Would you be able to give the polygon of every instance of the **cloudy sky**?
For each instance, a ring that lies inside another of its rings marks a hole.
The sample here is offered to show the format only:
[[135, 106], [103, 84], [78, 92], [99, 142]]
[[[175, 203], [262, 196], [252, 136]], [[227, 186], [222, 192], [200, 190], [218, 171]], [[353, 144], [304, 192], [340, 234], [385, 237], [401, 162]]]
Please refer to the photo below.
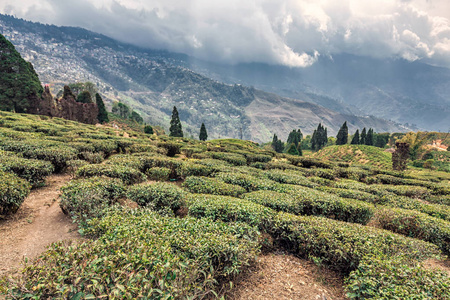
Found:
[[411, 61], [421, 60], [434, 65], [450, 67], [450, 0], [259, 0], [34, 0], [0, 0], [0, 12], [14, 15], [21, 18], [48, 24], [78, 26], [113, 37], [119, 40], [143, 46], [185, 53], [204, 59], [228, 63], [251, 62], [262, 62], [299, 67], [310, 66], [320, 56], [332, 56], [339, 53], [348, 53], [383, 58], [404, 58]]

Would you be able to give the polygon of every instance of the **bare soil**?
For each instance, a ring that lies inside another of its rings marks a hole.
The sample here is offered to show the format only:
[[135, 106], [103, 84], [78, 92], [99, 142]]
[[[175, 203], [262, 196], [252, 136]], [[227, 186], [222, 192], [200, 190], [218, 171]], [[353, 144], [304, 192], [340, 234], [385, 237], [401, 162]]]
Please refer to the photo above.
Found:
[[231, 294], [226, 298], [232, 300], [261, 299], [273, 299], [282, 300], [287, 299], [326, 300], [347, 299], [343, 287], [343, 278], [337, 274], [333, 272], [317, 266], [312, 262], [298, 258], [292, 255], [283, 253], [271, 253], [260, 256], [257, 261], [257, 265], [250, 271], [247, 277], [243, 279], [232, 289]]
[[35, 258], [45, 250], [47, 246], [54, 242], [70, 239], [81, 239], [80, 235], [77, 231], [77, 227], [68, 216], [64, 215], [59, 206], [58, 198], [60, 194], [59, 189], [70, 180], [70, 175], [52, 175], [47, 178], [45, 187], [34, 189], [26, 199], [19, 209], [17, 213], [5, 220], [0, 221], [0, 276], [16, 272], [25, 258], [31, 259]]

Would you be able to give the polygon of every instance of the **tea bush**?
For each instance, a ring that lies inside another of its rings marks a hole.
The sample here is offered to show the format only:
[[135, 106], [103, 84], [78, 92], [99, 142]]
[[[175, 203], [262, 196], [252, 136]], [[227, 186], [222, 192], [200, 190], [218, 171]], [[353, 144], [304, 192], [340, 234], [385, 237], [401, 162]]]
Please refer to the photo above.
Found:
[[351, 299], [361, 300], [364, 299], [434, 299], [439, 300], [450, 299], [450, 280], [448, 276], [445, 272], [438, 270], [428, 270], [416, 262], [412, 262], [407, 258], [400, 256], [393, 257], [382, 255], [371, 255], [362, 260], [356, 270], [352, 271], [346, 281], [347, 296]]
[[247, 160], [246, 159], [243, 155], [231, 153], [221, 152], [207, 152], [207, 153], [211, 158], [225, 161], [233, 165], [238, 166], [242, 166], [247, 164]]
[[245, 224], [227, 224], [188, 217], [181, 219], [161, 217], [148, 210], [132, 211], [115, 210], [100, 220], [92, 221], [90, 234], [95, 233], [101, 236], [96, 240], [89, 240], [77, 245], [54, 244], [33, 264], [29, 265], [24, 269], [23, 274], [17, 281], [9, 285], [8, 292], [11, 297], [18, 298], [35, 297], [39, 299], [47, 298], [58, 299], [99, 298], [118, 299], [193, 299], [216, 296], [221, 287], [220, 283], [228, 285], [253, 262], [258, 252], [257, 232]]
[[104, 176], [121, 179], [124, 183], [128, 185], [142, 182], [146, 180], [146, 176], [141, 172], [135, 169], [129, 167], [117, 165], [105, 165], [107, 164], [99, 165], [94, 165], [90, 164], [79, 168], [76, 173], [76, 177], [85, 177]]
[[15, 213], [28, 195], [30, 191], [31, 186], [26, 180], [22, 179], [15, 175], [11, 173], [5, 172], [0, 169], [0, 215], [6, 215]]
[[2, 155], [0, 158], [0, 170], [15, 173], [15, 174], [31, 183], [33, 186], [37, 186], [45, 181], [45, 177], [50, 175], [54, 171], [54, 167], [50, 162], [33, 159], [27, 159], [19, 157], [15, 155], [11, 155], [7, 156]]
[[440, 247], [441, 250], [448, 255], [450, 252], [450, 223], [440, 219], [431, 217], [425, 214], [419, 212], [408, 210], [393, 208], [383, 208], [377, 210], [375, 218], [379, 227], [410, 237], [424, 240], [432, 243]]
[[26, 150], [23, 154], [25, 158], [30, 158], [48, 161], [52, 163], [55, 168], [55, 171], [58, 172], [62, 171], [67, 165], [67, 161], [76, 159], [78, 152], [74, 148], [62, 146], [54, 146], [46, 148], [38, 148]]
[[300, 173], [301, 174], [294, 172], [287, 172], [279, 170], [269, 170], [264, 173], [264, 174], [268, 179], [273, 180], [280, 183], [291, 184], [299, 185], [308, 187], [313, 188], [315, 188], [319, 186], [318, 184], [312, 182]]
[[209, 218], [216, 221], [219, 220], [227, 222], [244, 222], [252, 226], [258, 227], [261, 230], [268, 231], [273, 218], [275, 216], [276, 212], [270, 209], [246, 200], [225, 196], [194, 194], [189, 196], [187, 200], [189, 211], [189, 215], [199, 218]]
[[85, 227], [87, 221], [93, 218], [102, 217], [104, 214], [106, 209], [115, 204], [119, 198], [123, 197], [125, 193], [125, 188], [122, 182], [118, 179], [114, 179], [102, 177], [91, 177], [93, 178], [75, 180], [70, 182], [61, 188], [62, 193], [60, 205], [63, 211], [68, 214], [78, 223], [83, 227]]
[[182, 186], [192, 193], [196, 193], [218, 195], [223, 195], [237, 197], [246, 192], [244, 188], [238, 185], [228, 184], [213, 178], [190, 176], [185, 181]]
[[255, 154], [250, 153], [245, 155], [248, 164], [259, 162], [264, 163], [270, 162], [272, 160], [272, 156], [271, 155]]
[[427, 188], [418, 186], [398, 185], [392, 185], [384, 184], [382, 185], [372, 185], [368, 188], [371, 190], [377, 190], [375, 189], [384, 190], [393, 193], [397, 195], [410, 197], [417, 198], [421, 198], [429, 196], [430, 194], [429, 190]]
[[170, 179], [170, 176], [172, 172], [172, 170], [168, 168], [160, 167], [158, 167], [148, 168], [145, 174], [147, 175], [148, 179], [152, 180], [161, 181], [166, 181]]
[[167, 156], [172, 157], [173, 157], [177, 154], [181, 154], [180, 150], [182, 146], [183, 145], [179, 143], [167, 142], [161, 142], [156, 145], [160, 148], [161, 148], [165, 149], [167, 152]]
[[197, 163], [194, 161], [184, 161], [177, 167], [176, 172], [181, 177], [185, 178], [189, 176], [210, 176], [219, 169], [217, 168], [211, 167], [203, 164]]
[[271, 180], [263, 178], [258, 178], [254, 176], [245, 174], [233, 173], [223, 173], [223, 172], [215, 175], [216, 178], [226, 183], [237, 185], [241, 186], [248, 191], [263, 190], [280, 190], [282, 187], [282, 185]]
[[279, 193], [268, 191], [258, 191], [250, 193], [244, 195], [244, 198], [253, 202], [281, 211], [292, 213], [298, 215], [305, 215], [326, 216], [326, 217], [349, 222], [365, 224], [371, 219], [374, 214], [375, 210], [374, 206], [370, 204], [354, 200], [348, 200], [324, 193], [311, 189], [294, 186], [286, 189], [288, 194]]
[[160, 182], [162, 183], [149, 184], [135, 185], [130, 187], [127, 193], [127, 197], [135, 202], [141, 206], [146, 206], [158, 211], [164, 210], [165, 208], [169, 208], [174, 212], [180, 208], [184, 203], [185, 192], [180, 188], [172, 184], [166, 183]]

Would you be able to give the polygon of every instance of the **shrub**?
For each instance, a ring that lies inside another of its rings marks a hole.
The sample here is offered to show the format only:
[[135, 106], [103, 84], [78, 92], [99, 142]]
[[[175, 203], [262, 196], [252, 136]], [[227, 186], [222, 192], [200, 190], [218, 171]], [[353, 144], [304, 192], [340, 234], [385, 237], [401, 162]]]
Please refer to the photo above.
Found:
[[211, 158], [216, 159], [223, 160], [233, 165], [240, 166], [246, 165], [247, 164], [247, 160], [246, 159], [243, 155], [231, 153], [221, 152], [207, 152], [207, 153]]
[[76, 159], [77, 155], [77, 151], [75, 149], [68, 147], [64, 147], [58, 146], [60, 147], [38, 148], [28, 150], [23, 153], [24, 157], [42, 160], [48, 161], [52, 163], [55, 168], [55, 171], [58, 172], [62, 171], [66, 166], [67, 161], [71, 160]]
[[78, 223], [84, 228], [89, 220], [93, 218], [102, 217], [105, 213], [105, 209], [116, 203], [118, 199], [124, 196], [125, 188], [121, 180], [115, 179], [96, 177], [76, 180], [70, 182], [61, 188], [62, 193], [60, 205], [63, 211], [68, 214]]
[[185, 181], [183, 184], [184, 188], [193, 193], [197, 193], [219, 195], [223, 195], [237, 197], [242, 194], [246, 192], [246, 190], [240, 186], [225, 183], [214, 178], [190, 176]]
[[116, 165], [93, 165], [89, 164], [91, 165], [86, 165], [78, 169], [76, 173], [76, 177], [85, 177], [104, 176], [121, 179], [125, 184], [133, 184], [142, 182], [146, 180], [146, 176], [142, 173], [136, 169], [124, 166]]
[[53, 172], [54, 168], [50, 162], [33, 159], [27, 159], [19, 157], [14, 155], [6, 156], [0, 157], [0, 170], [15, 173], [15, 174], [31, 183], [33, 186], [37, 186], [45, 181], [45, 177], [49, 175]]
[[310, 176], [314, 176], [330, 180], [334, 180], [335, 178], [335, 171], [331, 169], [324, 169], [318, 168], [314, 168], [309, 170], [306, 172], [306, 175]]
[[450, 299], [450, 279], [444, 272], [437, 270], [428, 270], [415, 262], [411, 262], [406, 258], [401, 256], [397, 257], [391, 257], [383, 255], [371, 255], [362, 260], [357, 269], [350, 273], [346, 281], [347, 296], [351, 299], [438, 299]]
[[67, 166], [66, 170], [71, 176], [75, 176], [76, 172], [79, 168], [88, 164], [90, 164], [84, 160], [69, 160], [71, 161], [67, 161]]
[[90, 152], [80, 152], [78, 155], [79, 158], [84, 160], [90, 163], [94, 164], [98, 164], [104, 161], [104, 153], [100, 152], [96, 153]]
[[182, 146], [181, 151], [187, 158], [192, 158], [193, 155], [198, 153], [202, 153], [204, 150], [200, 148], [190, 147], [183, 147]]
[[429, 190], [427, 188], [418, 186], [396, 185], [389, 185], [386, 184], [382, 185], [371, 185], [368, 189], [372, 191], [377, 190], [384, 190], [393, 193], [397, 195], [417, 198], [421, 198], [429, 196], [430, 194]]
[[180, 149], [182, 146], [182, 144], [170, 142], [161, 142], [157, 144], [157, 146], [166, 150], [167, 152], [167, 156], [172, 157], [173, 157], [177, 154], [180, 154]]
[[127, 197], [135, 202], [141, 206], [146, 206], [158, 211], [163, 210], [166, 208], [170, 208], [174, 212], [180, 208], [184, 203], [185, 192], [180, 188], [172, 184], [166, 183], [160, 182], [162, 183], [149, 184], [137, 185], [130, 187], [127, 193]]
[[448, 255], [450, 252], [450, 223], [440, 219], [434, 218], [419, 212], [409, 210], [390, 208], [383, 208], [378, 210], [377, 210], [375, 218], [377, 222], [377, 225], [384, 229], [411, 237], [424, 240], [432, 243], [440, 247], [441, 250]]
[[6, 215], [14, 213], [18, 210], [20, 206], [28, 195], [30, 191], [31, 185], [25, 180], [20, 178], [13, 174], [6, 172], [0, 170], [0, 215]]
[[291, 184], [300, 185], [308, 187], [315, 188], [319, 186], [318, 184], [312, 182], [300, 173], [291, 172], [287, 172], [279, 170], [269, 170], [264, 173], [266, 177], [270, 179], [280, 183]]
[[197, 163], [193, 161], [184, 161], [177, 167], [176, 172], [181, 177], [185, 178], [189, 176], [209, 176], [213, 174], [217, 169], [206, 165]]
[[313, 167], [320, 168], [331, 169], [335, 166], [331, 163], [311, 158], [295, 156], [290, 155], [286, 155], [286, 157], [291, 164], [295, 166], [301, 166], [299, 167], [309, 168]]
[[273, 210], [246, 200], [226, 196], [204, 195], [194, 195], [196, 194], [188, 196], [189, 215], [201, 218], [209, 218], [216, 221], [220, 220], [228, 222], [244, 222], [252, 226], [258, 227], [261, 230], [267, 231], [275, 214]]
[[365, 224], [371, 219], [374, 214], [375, 210], [374, 206], [360, 201], [348, 200], [324, 193], [311, 189], [296, 186], [286, 187], [288, 194], [266, 191], [258, 191], [243, 195], [245, 199], [271, 208], [280, 211], [288, 212], [298, 215], [307, 215], [324, 216], [335, 219], [349, 222]]
[[253, 262], [258, 252], [258, 233], [246, 224], [227, 224], [188, 217], [181, 219], [162, 217], [148, 210], [132, 211], [115, 210], [102, 219], [91, 223], [91, 232], [101, 236], [96, 240], [89, 240], [77, 245], [54, 244], [33, 264], [26, 267], [20, 279], [8, 287], [9, 296], [22, 299], [27, 297], [61, 299], [93, 298], [124, 299], [198, 299], [207, 296], [212, 297], [218, 293], [222, 284], [228, 285]]
[[237, 185], [241, 186], [248, 191], [263, 190], [280, 190], [282, 187], [282, 185], [271, 180], [263, 178], [258, 178], [254, 176], [246, 174], [232, 173], [219, 173], [214, 176], [218, 179], [226, 183]]
[[135, 143], [129, 147], [128, 150], [131, 153], [140, 153], [144, 152], [149, 153], [156, 153], [157, 151], [157, 147], [153, 145], [147, 144], [137, 143]]
[[250, 153], [245, 155], [248, 164], [254, 163], [257, 162], [266, 163], [271, 161], [272, 160], [272, 156], [271, 155], [255, 154]]
[[168, 168], [160, 167], [158, 167], [148, 168], [145, 174], [147, 175], [148, 179], [152, 180], [161, 181], [165, 181], [169, 180], [172, 170]]

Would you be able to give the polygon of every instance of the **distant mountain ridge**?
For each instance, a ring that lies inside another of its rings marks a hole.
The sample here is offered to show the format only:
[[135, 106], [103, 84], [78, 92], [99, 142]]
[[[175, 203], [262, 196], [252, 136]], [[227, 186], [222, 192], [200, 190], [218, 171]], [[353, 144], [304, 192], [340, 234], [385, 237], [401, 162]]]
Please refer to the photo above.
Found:
[[408, 129], [396, 123], [373, 117], [354, 117], [351, 109], [330, 98], [302, 92], [297, 94], [308, 101], [313, 98], [335, 106], [340, 112], [334, 111], [310, 102], [282, 97], [238, 84], [225, 84], [199, 74], [188, 68], [192, 59], [185, 55], [141, 48], [121, 43], [107, 37], [80, 28], [45, 25], [17, 19], [10, 16], [0, 15], [0, 32], [10, 39], [22, 55], [33, 64], [42, 82], [51, 84], [54, 94], [65, 84], [78, 81], [91, 81], [97, 84], [100, 91], [109, 102], [119, 100], [129, 105], [141, 114], [147, 122], [168, 128], [170, 113], [174, 105], [177, 106], [186, 135], [197, 137], [201, 122], [205, 123], [210, 138], [229, 137], [250, 139], [259, 142], [269, 142], [274, 133], [284, 140], [292, 129], [300, 127], [305, 134], [310, 134], [320, 121], [326, 126], [330, 135], [334, 135], [345, 120], [348, 121], [350, 132], [363, 127], [373, 127], [377, 132], [390, 131], [404, 131]]

